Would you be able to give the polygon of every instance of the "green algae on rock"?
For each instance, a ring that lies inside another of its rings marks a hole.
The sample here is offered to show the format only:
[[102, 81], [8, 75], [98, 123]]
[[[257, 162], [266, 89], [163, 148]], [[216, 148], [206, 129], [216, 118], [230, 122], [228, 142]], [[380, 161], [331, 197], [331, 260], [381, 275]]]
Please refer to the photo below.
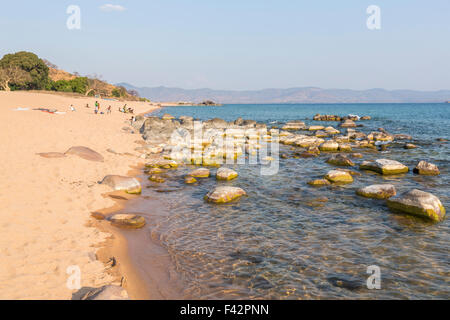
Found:
[[444, 220], [446, 212], [440, 200], [435, 196], [433, 194], [416, 189], [408, 191], [397, 197], [387, 200], [387, 205], [391, 210], [398, 211], [421, 217], [425, 218], [430, 219], [437, 222]]

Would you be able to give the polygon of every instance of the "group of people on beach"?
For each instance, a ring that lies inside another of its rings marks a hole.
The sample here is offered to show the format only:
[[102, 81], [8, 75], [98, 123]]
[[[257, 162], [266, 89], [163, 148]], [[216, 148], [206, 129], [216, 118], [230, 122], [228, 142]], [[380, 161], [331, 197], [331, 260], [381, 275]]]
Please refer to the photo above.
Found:
[[[134, 114], [134, 110], [131, 108], [127, 107], [127, 104], [126, 104], [121, 108], [119, 107], [118, 111], [124, 113]], [[104, 114], [104, 113], [100, 111], [100, 103], [97, 101], [95, 101], [94, 112], [96, 114]], [[112, 108], [110, 104], [107, 109], [106, 107], [106, 114], [111, 114], [112, 112]], [[77, 111], [76, 110], [73, 105], [70, 105], [70, 110], [73, 112]], [[89, 103], [87, 103], [86, 106], [86, 108], [90, 108]]]

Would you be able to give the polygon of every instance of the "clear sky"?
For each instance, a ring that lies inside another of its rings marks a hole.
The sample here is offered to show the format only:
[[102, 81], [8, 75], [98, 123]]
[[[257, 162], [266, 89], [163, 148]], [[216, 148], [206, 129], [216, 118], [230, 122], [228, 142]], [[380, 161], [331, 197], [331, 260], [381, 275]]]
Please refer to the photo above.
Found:
[[[0, 54], [25, 50], [34, 52], [70, 72], [76, 71], [82, 74], [101, 74], [105, 80], [115, 83], [126, 82], [139, 86], [168, 86], [188, 88], [239, 89], [282, 88], [304, 86], [359, 89], [377, 88], [429, 90], [450, 89], [450, 0], [341, 0], [304, 0], [116, 0], [57, 0], [2, 1], [0, 12]], [[381, 30], [369, 30], [366, 25], [367, 16], [366, 9], [371, 4], [381, 8]], [[68, 5], [78, 5], [81, 10], [81, 30], [69, 30], [66, 26]]]

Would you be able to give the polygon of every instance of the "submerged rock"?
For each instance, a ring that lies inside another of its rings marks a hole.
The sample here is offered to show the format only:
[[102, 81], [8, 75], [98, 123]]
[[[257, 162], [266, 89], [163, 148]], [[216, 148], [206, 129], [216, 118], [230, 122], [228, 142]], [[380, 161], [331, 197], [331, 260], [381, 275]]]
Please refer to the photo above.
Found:
[[339, 147], [339, 151], [344, 152], [352, 152], [352, 149], [350, 145], [348, 144], [340, 144]]
[[195, 170], [194, 170], [189, 173], [188, 175], [195, 178], [208, 178], [210, 175], [210, 170], [206, 168], [200, 168]]
[[441, 173], [440, 172], [437, 166], [433, 164], [429, 163], [425, 161], [420, 161], [413, 170], [414, 173], [424, 175], [438, 175]]
[[341, 170], [331, 170], [326, 174], [325, 179], [326, 179], [333, 183], [351, 183], [353, 182], [353, 178], [351, 174], [349, 172]]
[[445, 216], [445, 209], [439, 199], [435, 196], [433, 194], [416, 189], [414, 189], [404, 193], [398, 197], [387, 200], [387, 204], [389, 208], [395, 211], [399, 211], [418, 216], [430, 219], [434, 221], [443, 221]]
[[194, 177], [190, 176], [186, 176], [184, 181], [185, 181], [186, 184], [192, 184], [197, 182], [197, 181]]
[[209, 202], [212, 202], [217, 204], [226, 203], [234, 200], [246, 195], [246, 192], [242, 189], [237, 187], [223, 186], [219, 186], [221, 187], [217, 187], [211, 191], [206, 195], [205, 196], [205, 200]]
[[325, 179], [318, 179], [314, 180], [310, 181], [309, 180], [308, 185], [315, 186], [324, 186], [329, 185], [331, 184], [329, 180]]
[[103, 180], [98, 183], [103, 184], [105, 184], [109, 186], [115, 190], [122, 190], [130, 194], [140, 194], [142, 189], [140, 184], [138, 180], [134, 178], [130, 177], [115, 175], [107, 175], [109, 176], [105, 176]]
[[145, 218], [139, 215], [135, 214], [115, 214], [110, 218], [111, 224], [117, 227], [124, 228], [136, 229], [141, 228], [145, 226], [146, 222]]
[[153, 182], [160, 183], [164, 183], [165, 181], [165, 179], [156, 175], [153, 175], [149, 177], [148, 180]]
[[104, 160], [103, 156], [97, 152], [87, 147], [80, 146], [76, 146], [68, 149], [65, 153], [65, 155], [76, 155], [86, 160], [91, 161], [99, 162], [103, 162]]
[[396, 195], [396, 190], [394, 186], [390, 184], [378, 184], [376, 185], [372, 185], [361, 188], [356, 190], [356, 194], [365, 197], [369, 198], [382, 199], [386, 199]]
[[216, 175], [217, 180], [230, 180], [234, 179], [238, 177], [238, 173], [235, 171], [231, 169], [224, 167], [222, 167], [218, 169]]
[[386, 175], [391, 175], [405, 173], [409, 172], [409, 168], [398, 161], [386, 159], [378, 159], [374, 161], [365, 161], [360, 165], [360, 169], [374, 171], [381, 174]]
[[405, 144], [404, 148], [407, 149], [413, 149], [417, 148], [417, 146], [411, 143], [406, 143], [408, 144]]
[[329, 164], [335, 165], [338, 166], [353, 166], [355, 165], [354, 162], [345, 155], [339, 154], [334, 154], [329, 158], [328, 158], [326, 162]]

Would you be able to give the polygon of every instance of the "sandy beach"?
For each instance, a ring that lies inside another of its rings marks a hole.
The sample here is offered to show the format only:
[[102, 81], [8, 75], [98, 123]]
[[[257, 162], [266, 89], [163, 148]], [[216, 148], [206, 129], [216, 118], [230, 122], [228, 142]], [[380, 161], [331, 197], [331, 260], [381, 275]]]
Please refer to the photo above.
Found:
[[[96, 183], [108, 174], [126, 175], [143, 161], [134, 149], [138, 146], [137, 142], [143, 138], [123, 129], [132, 115], [118, 112], [125, 102], [98, 99], [102, 112], [111, 104], [112, 114], [94, 115], [95, 98], [71, 97], [42, 93], [18, 92], [0, 92], [0, 140], [2, 144], [0, 178], [0, 299], [70, 299], [75, 290], [70, 290], [66, 285], [69, 275], [66, 271], [69, 266], [78, 266], [81, 271], [81, 287], [98, 287], [117, 282], [117, 277], [106, 270], [107, 266], [98, 260], [98, 250], [104, 246], [106, 240], [111, 238], [111, 234], [95, 227], [91, 212], [117, 206], [116, 202], [104, 195], [112, 189]], [[88, 161], [76, 156], [69, 156], [62, 158], [45, 158], [36, 154], [47, 152], [64, 152], [72, 146], [86, 146], [98, 152], [104, 157], [104, 162]], [[136, 115], [158, 107], [145, 102], [129, 102], [128, 106], [133, 108]], [[57, 109], [62, 114], [55, 114], [32, 110], [36, 108]], [[70, 104], [76, 108], [76, 112], [70, 112]], [[132, 291], [128, 290], [132, 299]], [[90, 108], [85, 107], [88, 102]]]

